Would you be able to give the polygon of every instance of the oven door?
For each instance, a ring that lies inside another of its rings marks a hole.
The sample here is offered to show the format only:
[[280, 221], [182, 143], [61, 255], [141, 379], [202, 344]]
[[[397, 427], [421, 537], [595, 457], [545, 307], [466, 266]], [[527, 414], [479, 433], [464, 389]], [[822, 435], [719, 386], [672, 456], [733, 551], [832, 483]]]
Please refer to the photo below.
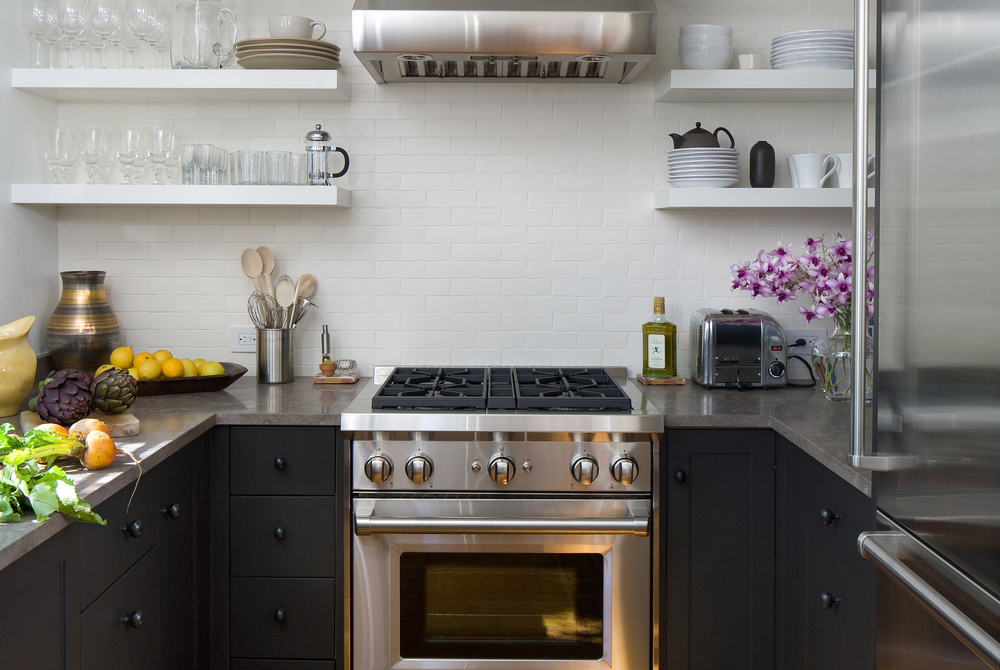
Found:
[[517, 667], [538, 670], [626, 670], [651, 667], [651, 513], [649, 500], [599, 499], [375, 499], [354, 499], [355, 528], [353, 554], [353, 670], [510, 670]]

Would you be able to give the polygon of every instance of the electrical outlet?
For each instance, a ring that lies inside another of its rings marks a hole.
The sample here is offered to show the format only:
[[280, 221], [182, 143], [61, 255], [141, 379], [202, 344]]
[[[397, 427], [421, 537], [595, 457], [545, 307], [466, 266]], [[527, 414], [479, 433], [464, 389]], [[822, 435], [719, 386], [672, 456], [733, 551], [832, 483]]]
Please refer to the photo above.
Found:
[[243, 326], [239, 327], [230, 327], [230, 351], [236, 353], [252, 353], [256, 351], [256, 331], [252, 328]]
[[[785, 330], [786, 340], [788, 344], [787, 351], [788, 355], [810, 355], [814, 344], [821, 338], [827, 334], [825, 330], [815, 329], [803, 329], [799, 330]], [[793, 346], [793, 343], [802, 338], [806, 343], [801, 346]]]

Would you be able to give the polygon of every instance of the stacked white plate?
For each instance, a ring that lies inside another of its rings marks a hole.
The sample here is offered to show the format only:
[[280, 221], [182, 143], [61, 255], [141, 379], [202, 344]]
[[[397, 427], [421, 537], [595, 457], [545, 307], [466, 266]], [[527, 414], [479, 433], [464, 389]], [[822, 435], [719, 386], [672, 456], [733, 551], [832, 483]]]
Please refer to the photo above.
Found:
[[319, 40], [287, 38], [258, 38], [241, 40], [236, 43], [236, 51], [237, 63], [245, 69], [315, 69], [338, 70], [341, 65], [339, 60], [340, 46]]
[[697, 148], [681, 148], [668, 151], [668, 180], [674, 187], [712, 187], [721, 188], [731, 186], [738, 181], [739, 161], [739, 152], [734, 148], [701, 147]]
[[772, 39], [771, 56], [771, 69], [852, 69], [854, 60], [854, 31], [849, 29], [822, 29], [797, 31], [783, 34]]

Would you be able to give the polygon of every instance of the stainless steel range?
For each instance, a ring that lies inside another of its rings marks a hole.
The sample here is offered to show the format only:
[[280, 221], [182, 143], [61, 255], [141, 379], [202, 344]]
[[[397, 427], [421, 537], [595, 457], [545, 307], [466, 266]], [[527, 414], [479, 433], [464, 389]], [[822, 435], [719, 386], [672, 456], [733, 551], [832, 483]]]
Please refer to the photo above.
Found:
[[653, 667], [658, 587], [653, 530], [657, 513], [658, 445], [663, 417], [620, 372], [618, 379], [604, 369], [528, 368], [394, 368], [382, 379], [378, 368], [375, 380], [342, 415], [341, 425], [352, 454], [352, 663], [354, 670], [508, 670], [524, 668], [547, 670], [628, 670]]

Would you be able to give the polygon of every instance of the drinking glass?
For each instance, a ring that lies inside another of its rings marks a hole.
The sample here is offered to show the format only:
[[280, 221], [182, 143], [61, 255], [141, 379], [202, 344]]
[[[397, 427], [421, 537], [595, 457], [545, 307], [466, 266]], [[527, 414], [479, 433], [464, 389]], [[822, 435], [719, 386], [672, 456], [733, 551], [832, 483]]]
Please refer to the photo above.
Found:
[[90, 0], [89, 11], [89, 24], [91, 29], [100, 41], [100, 68], [107, 69], [106, 56], [106, 47], [109, 40], [121, 26], [121, 12], [118, 0]]
[[289, 183], [293, 185], [304, 185], [307, 183], [306, 162], [306, 157], [304, 153], [292, 153], [290, 157], [290, 179]]
[[144, 134], [150, 162], [152, 163], [153, 185], [166, 185], [165, 175], [167, 156], [170, 150], [173, 134], [172, 129], [160, 127], [154, 127], [145, 129]]
[[214, 177], [212, 170], [214, 165], [213, 161], [212, 152], [213, 147], [209, 144], [196, 144], [195, 159], [199, 177], [198, 183], [202, 185], [212, 185]]
[[266, 183], [272, 185], [288, 185], [290, 182], [290, 161], [291, 153], [286, 151], [268, 151], [265, 155], [266, 177]]
[[156, 57], [153, 63], [153, 67], [164, 68], [170, 68], [168, 52], [170, 47], [171, 31], [171, 16], [170, 7], [162, 2], [158, 2], [156, 12], [156, 27], [149, 37], [149, 42], [153, 48]]
[[182, 170], [182, 184], [187, 185], [195, 185], [200, 183], [200, 177], [197, 172], [197, 162], [196, 158], [197, 150], [197, 145], [190, 143], [184, 143], [180, 145], [179, 158]]
[[87, 0], [58, 0], [55, 17], [56, 28], [69, 42], [69, 69], [74, 68], [73, 50], [76, 40], [80, 38], [88, 23], [88, 9]]
[[238, 182], [241, 185], [256, 185], [262, 183], [262, 169], [263, 155], [261, 151], [243, 150], [237, 152]]
[[176, 180], [176, 176], [174, 170], [180, 163], [181, 156], [180, 151], [181, 142], [180, 138], [176, 133], [172, 133], [166, 148], [164, 163], [166, 174], [166, 180], [168, 184], [174, 184]]
[[131, 36], [123, 22], [125, 21], [120, 21], [119, 26], [106, 40], [108, 44], [112, 45], [113, 50], [114, 68], [122, 68], [120, 49], [121, 45]]
[[87, 184], [96, 184], [100, 183], [101, 168], [99, 164], [102, 156], [107, 153], [107, 133], [102, 129], [94, 127], [86, 127], [80, 134], [81, 147], [80, 152], [81, 159], [86, 165], [85, 169], [88, 176]]
[[125, 15], [126, 24], [129, 30], [139, 41], [139, 69], [143, 68], [143, 43], [150, 43], [149, 39], [156, 29], [157, 25], [157, 0], [127, 0]]
[[31, 62], [31, 67], [42, 68], [42, 41], [53, 28], [55, 8], [54, 0], [21, 0], [20, 17], [21, 27], [26, 34], [33, 39]]
[[122, 166], [123, 185], [136, 185], [141, 177], [148, 153], [144, 144], [141, 130], [133, 126], [126, 126], [121, 129], [116, 139], [116, 155]]
[[49, 164], [50, 184], [67, 184], [72, 182], [75, 176], [74, 166], [79, 156], [80, 145], [78, 132], [73, 129], [61, 126], [55, 126], [39, 132], [44, 157]]
[[221, 148], [213, 146], [212, 150], [213, 178], [213, 185], [221, 185], [229, 183], [228, 166], [229, 168], [228, 152]]

